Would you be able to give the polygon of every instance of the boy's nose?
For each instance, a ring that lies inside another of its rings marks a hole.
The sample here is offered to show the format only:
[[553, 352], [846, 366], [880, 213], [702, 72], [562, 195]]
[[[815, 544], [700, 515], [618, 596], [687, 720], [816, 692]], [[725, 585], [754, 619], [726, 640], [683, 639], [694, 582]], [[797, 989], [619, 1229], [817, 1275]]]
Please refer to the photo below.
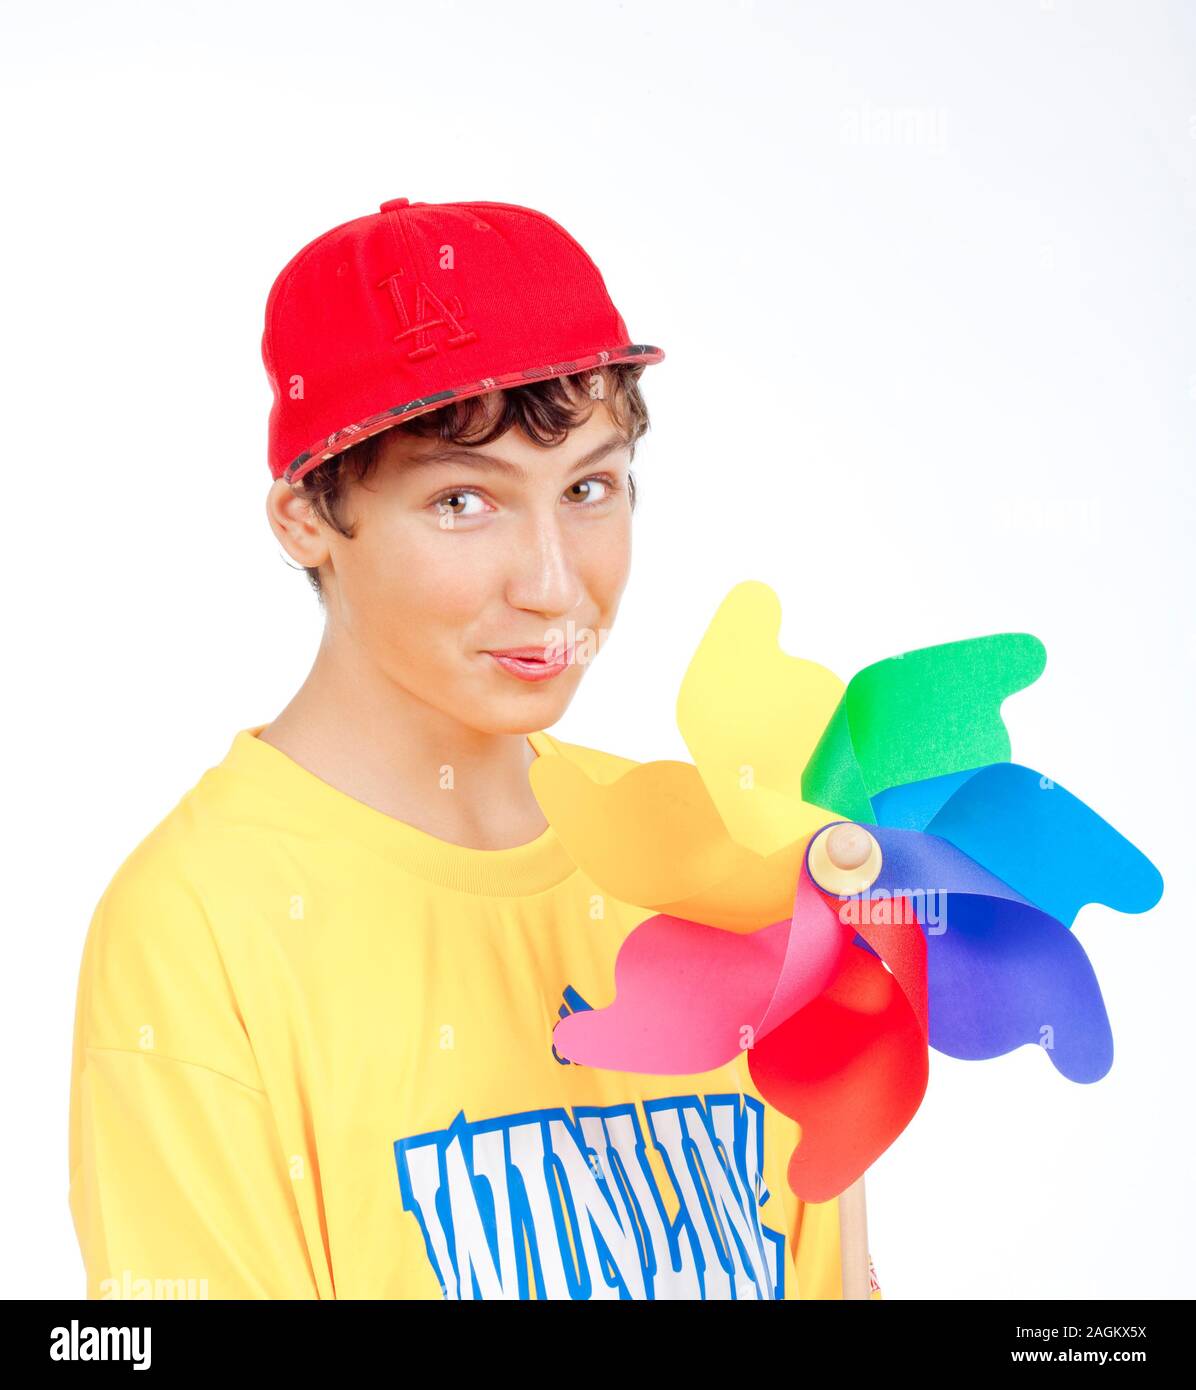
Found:
[[553, 618], [577, 612], [584, 597], [584, 588], [558, 520], [535, 518], [515, 541], [508, 562], [507, 599], [515, 606], [536, 611]]

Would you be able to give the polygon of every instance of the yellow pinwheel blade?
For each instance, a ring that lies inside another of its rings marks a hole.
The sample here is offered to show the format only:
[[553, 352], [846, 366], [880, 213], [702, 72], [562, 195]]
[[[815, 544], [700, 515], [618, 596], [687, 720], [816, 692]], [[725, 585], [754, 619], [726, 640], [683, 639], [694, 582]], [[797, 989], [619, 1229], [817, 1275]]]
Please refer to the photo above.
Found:
[[676, 709], [677, 725], [731, 839], [765, 858], [809, 836], [836, 816], [801, 800], [801, 774], [842, 696], [845, 684], [823, 665], [784, 653], [778, 643], [782, 609], [776, 593], [764, 582], [749, 580], [734, 586], [717, 610], [683, 678]]

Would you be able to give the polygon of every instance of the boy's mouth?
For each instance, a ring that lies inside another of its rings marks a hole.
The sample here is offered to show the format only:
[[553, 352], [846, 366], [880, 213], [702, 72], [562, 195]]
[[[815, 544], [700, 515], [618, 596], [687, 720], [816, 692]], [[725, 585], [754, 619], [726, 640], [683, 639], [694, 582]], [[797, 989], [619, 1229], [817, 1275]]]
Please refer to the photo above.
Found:
[[572, 661], [572, 650], [555, 647], [527, 646], [508, 649], [492, 650], [488, 652], [503, 670], [524, 680], [545, 680], [562, 673]]

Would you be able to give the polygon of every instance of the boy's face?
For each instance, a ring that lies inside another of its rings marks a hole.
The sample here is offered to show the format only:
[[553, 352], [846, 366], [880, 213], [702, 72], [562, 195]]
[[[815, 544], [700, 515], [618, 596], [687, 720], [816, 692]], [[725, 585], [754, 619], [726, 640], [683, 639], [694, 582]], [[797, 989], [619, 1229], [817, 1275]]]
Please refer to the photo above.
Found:
[[[369, 663], [424, 702], [473, 728], [489, 732], [523, 733], [550, 726], [560, 718], [613, 622], [629, 573], [631, 554], [630, 453], [603, 401], [597, 400], [590, 418], [556, 447], [542, 447], [514, 429], [482, 448], [460, 447], [392, 432], [385, 439], [374, 475], [350, 490], [341, 514], [357, 528], [351, 540], [320, 524], [322, 581], [333, 643], [350, 642]], [[570, 658], [558, 674], [528, 680], [498, 662], [490, 652], [529, 646]]]

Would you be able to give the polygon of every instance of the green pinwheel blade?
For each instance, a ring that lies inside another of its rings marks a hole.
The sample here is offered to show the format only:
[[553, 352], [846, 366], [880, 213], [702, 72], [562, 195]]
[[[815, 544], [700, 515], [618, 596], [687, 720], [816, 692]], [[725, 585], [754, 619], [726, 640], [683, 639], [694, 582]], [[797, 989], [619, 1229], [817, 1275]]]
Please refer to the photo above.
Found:
[[923, 648], [867, 666], [851, 679], [801, 777], [803, 799], [854, 820], [875, 823], [870, 797], [890, 787], [1010, 760], [1010, 740], [999, 711], [1004, 698], [1036, 681], [1045, 667], [1046, 651], [1040, 640], [1026, 633], [1005, 633]]

